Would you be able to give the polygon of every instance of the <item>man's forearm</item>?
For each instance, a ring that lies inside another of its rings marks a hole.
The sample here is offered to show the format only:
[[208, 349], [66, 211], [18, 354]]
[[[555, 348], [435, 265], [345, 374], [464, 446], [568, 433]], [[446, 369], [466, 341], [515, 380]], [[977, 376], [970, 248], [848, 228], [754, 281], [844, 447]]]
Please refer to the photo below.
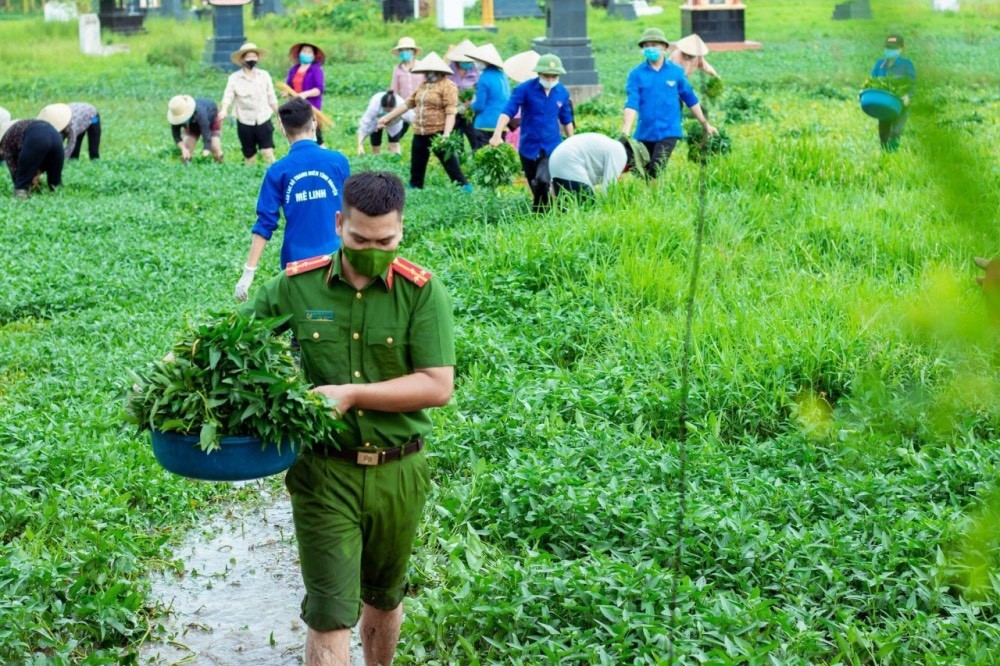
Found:
[[624, 108], [622, 126], [621, 128], [622, 134], [628, 135], [636, 119], [637, 113], [634, 109], [628, 108]]
[[695, 118], [703, 125], [707, 125], [708, 121], [701, 108], [700, 103], [690, 107], [690, 109]]
[[256, 233], [252, 233], [252, 237], [251, 246], [246, 265], [251, 268], [256, 268], [258, 264], [268, 240]]
[[454, 383], [454, 370], [452, 366], [417, 370], [411, 374], [385, 381], [368, 384], [354, 384], [329, 387], [330, 391], [324, 391], [324, 387], [317, 387], [320, 391], [337, 400], [348, 409], [401, 413], [442, 406], [450, 400]]

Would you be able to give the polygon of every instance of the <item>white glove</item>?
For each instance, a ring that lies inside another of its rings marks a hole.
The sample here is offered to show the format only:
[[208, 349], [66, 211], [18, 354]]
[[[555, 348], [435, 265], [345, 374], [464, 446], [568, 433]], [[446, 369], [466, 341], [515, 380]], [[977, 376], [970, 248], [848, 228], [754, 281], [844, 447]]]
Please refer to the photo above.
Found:
[[248, 298], [248, 290], [255, 276], [256, 268], [252, 268], [248, 266], [244, 266], [243, 273], [235, 288], [234, 295], [236, 299], [241, 302], [245, 302]]

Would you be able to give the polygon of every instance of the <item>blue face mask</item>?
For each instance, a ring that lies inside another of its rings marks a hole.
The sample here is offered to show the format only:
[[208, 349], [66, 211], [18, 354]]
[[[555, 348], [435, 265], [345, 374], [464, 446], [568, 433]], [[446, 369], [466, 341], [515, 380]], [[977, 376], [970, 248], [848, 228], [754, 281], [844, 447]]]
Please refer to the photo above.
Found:
[[901, 50], [897, 49], [893, 49], [885, 48], [884, 51], [884, 56], [888, 59], [893, 60], [897, 58], [901, 55]]
[[474, 68], [475, 64], [471, 62], [461, 62], [463, 63], [459, 63], [460, 68], [464, 70], [470, 70]]
[[413, 51], [404, 50], [399, 53], [399, 57], [402, 62], [410, 62], [413, 58]]
[[304, 65], [311, 64], [314, 60], [314, 56], [306, 54], [300, 53], [298, 57], [300, 63]]
[[660, 48], [656, 47], [647, 47], [643, 49], [643, 53], [646, 59], [651, 62], [655, 62], [659, 60], [662, 56], [662, 52]]

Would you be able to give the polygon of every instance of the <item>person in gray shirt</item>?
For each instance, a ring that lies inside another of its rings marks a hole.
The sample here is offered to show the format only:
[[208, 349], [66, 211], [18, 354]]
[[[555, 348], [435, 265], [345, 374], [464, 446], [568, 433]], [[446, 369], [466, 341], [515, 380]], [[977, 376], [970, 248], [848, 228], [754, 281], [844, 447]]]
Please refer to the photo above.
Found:
[[594, 198], [594, 188], [600, 186], [606, 187], [615, 182], [626, 172], [634, 168], [642, 174], [649, 161], [648, 151], [641, 143], [630, 138], [613, 139], [601, 133], [580, 133], [567, 138], [554, 149], [549, 159], [549, 168], [555, 194], [559, 196], [561, 192], [568, 192], [579, 198], [587, 200]]

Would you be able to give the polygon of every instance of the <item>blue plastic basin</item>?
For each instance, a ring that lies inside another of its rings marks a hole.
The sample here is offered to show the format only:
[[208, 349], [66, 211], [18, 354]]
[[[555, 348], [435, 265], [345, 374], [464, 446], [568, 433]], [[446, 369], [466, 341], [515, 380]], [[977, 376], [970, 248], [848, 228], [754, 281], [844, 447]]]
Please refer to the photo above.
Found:
[[214, 481], [237, 481], [261, 478], [282, 472], [291, 466], [298, 456], [299, 448], [288, 443], [282, 444], [280, 453], [275, 445], [262, 446], [261, 439], [248, 437], [228, 437], [221, 440], [221, 449], [207, 453], [200, 448], [198, 436], [152, 430], [151, 435], [153, 452], [156, 459], [166, 470], [178, 475], [194, 479]]
[[860, 95], [860, 101], [862, 110], [869, 116], [882, 120], [894, 120], [899, 117], [903, 110], [903, 103], [900, 98], [886, 91], [882, 90], [871, 89], [862, 91]]

